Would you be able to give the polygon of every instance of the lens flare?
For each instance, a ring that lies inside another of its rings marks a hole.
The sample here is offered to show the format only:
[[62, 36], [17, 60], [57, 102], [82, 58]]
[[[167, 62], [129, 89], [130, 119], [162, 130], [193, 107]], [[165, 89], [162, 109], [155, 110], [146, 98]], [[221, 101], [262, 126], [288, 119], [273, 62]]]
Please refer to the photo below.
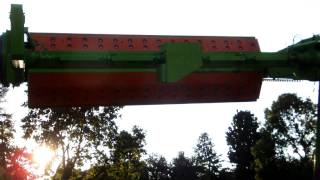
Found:
[[49, 147], [45, 146], [41, 146], [37, 148], [36, 148], [33, 153], [33, 159], [35, 163], [40, 167], [38, 168], [44, 169], [47, 164], [51, 161], [54, 156], [54, 152]]

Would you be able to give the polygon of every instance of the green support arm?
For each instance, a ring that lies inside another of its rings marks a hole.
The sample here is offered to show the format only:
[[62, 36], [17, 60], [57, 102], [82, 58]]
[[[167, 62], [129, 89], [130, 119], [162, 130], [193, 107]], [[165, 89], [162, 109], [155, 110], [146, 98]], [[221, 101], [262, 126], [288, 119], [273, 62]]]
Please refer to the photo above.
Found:
[[[66, 71], [71, 72], [80, 72], [97, 71], [101, 72], [118, 71], [134, 69], [145, 71], [157, 71], [162, 82], [174, 82], [179, 80], [191, 73], [196, 72], [246, 72], [251, 71], [263, 73], [265, 78], [286, 78], [298, 80], [305, 80], [316, 81], [320, 79], [320, 52], [318, 44], [320, 44], [320, 36], [315, 36], [307, 41], [314, 44], [314, 46], [310, 46], [306, 49], [297, 51], [294, 46], [290, 46], [287, 50], [272, 53], [256, 52], [215, 52], [205, 53], [201, 52], [200, 45], [193, 43], [169, 43], [164, 45], [161, 52], [67, 52], [34, 52], [26, 53], [26, 65], [31, 71], [62, 72]], [[301, 46], [299, 42], [295, 46]]]
[[202, 52], [200, 44], [187, 42], [173, 43], [164, 43], [160, 52], [55, 52], [51, 52], [47, 51], [41, 52], [34, 51], [34, 43], [30, 38], [24, 43], [24, 34], [28, 35], [27, 28], [24, 28], [24, 16], [21, 5], [12, 5], [12, 9], [10, 17], [11, 21], [11, 30], [3, 34], [1, 40], [1, 80], [2, 84], [7, 85], [11, 84], [18, 85], [26, 80], [29, 72], [86, 72], [90, 71], [99, 72], [122, 71], [152, 71], [157, 72], [160, 81], [166, 83], [175, 82], [194, 72], [246, 72], [250, 71], [262, 73], [265, 78], [287, 78], [299, 80], [308, 80], [315, 81], [320, 79], [320, 36], [314, 36], [277, 52], [270, 53], [260, 52]]

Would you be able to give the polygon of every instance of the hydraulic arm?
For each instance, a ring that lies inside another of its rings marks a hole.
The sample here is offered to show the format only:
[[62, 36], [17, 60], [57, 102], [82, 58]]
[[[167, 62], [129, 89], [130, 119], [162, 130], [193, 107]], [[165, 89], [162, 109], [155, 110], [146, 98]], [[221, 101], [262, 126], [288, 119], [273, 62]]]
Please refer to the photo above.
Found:
[[11, 21], [11, 30], [4, 33], [0, 39], [0, 48], [1, 52], [0, 61], [1, 70], [0, 78], [3, 86], [18, 85], [24, 82], [28, 82], [29, 106], [33, 107], [50, 106], [86, 106], [109, 105], [185, 103], [248, 101], [256, 100], [259, 95], [261, 84], [263, 78], [288, 78], [298, 80], [308, 80], [315, 81], [320, 79], [320, 36], [314, 36], [277, 52], [270, 53], [260, 52], [258, 41], [253, 37], [215, 37], [193, 36], [161, 36], [70, 34], [36, 33], [29, 33], [28, 29], [24, 27], [24, 15], [21, 5], [12, 5], [10, 17]]

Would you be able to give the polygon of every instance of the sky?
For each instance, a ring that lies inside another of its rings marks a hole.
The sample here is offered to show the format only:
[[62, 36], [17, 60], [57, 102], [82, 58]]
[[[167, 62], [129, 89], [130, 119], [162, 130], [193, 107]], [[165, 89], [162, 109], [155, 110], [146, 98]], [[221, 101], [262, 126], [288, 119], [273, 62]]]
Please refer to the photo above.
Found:
[[[17, 1], [0, 0], [0, 33], [10, 28], [9, 14], [11, 3], [23, 4], [26, 20], [25, 24], [31, 32], [115, 34], [181, 35], [220, 36], [253, 36], [258, 39], [261, 51], [268, 52], [277, 51], [302, 39], [320, 33], [319, 13], [320, 9], [320, 0], [284, 0], [280, 1], [274, 0], [245, 0], [241, 1], [235, 0], [192, 0], [124, 0], [104, 1], [92, 0], [88, 1], [62, 0], [51, 1], [47, 0], [35, 0]], [[225, 133], [230, 125], [232, 118], [238, 110], [250, 110], [262, 122], [264, 118], [263, 112], [280, 94], [288, 92], [295, 93], [304, 98], [311, 98], [315, 103], [317, 99], [318, 84], [314, 82], [300, 81], [302, 82], [263, 82], [259, 98], [256, 102], [234, 103], [220, 103], [173, 105], [125, 106], [121, 112], [122, 116], [117, 122], [121, 129], [130, 130], [133, 125], [137, 125], [145, 130], [147, 134], [146, 141], [146, 149], [148, 153], [155, 153], [163, 155], [170, 161], [180, 151], [184, 151], [186, 155], [191, 156], [199, 135], [204, 132], [208, 133], [215, 145], [215, 149], [227, 163], [227, 153], [228, 149], [225, 138]], [[6, 107], [17, 121], [28, 111], [19, 106], [27, 99], [24, 93], [26, 86], [13, 89], [9, 92], [7, 98], [8, 103]]]

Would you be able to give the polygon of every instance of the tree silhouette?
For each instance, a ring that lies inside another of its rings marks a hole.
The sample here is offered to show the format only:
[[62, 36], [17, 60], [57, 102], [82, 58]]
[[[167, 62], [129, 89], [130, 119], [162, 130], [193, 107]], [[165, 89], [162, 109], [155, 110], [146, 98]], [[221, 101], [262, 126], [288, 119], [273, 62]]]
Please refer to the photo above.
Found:
[[195, 166], [193, 164], [192, 160], [186, 157], [185, 158], [184, 152], [179, 152], [178, 155], [178, 157], [173, 159], [173, 162], [171, 176], [172, 180], [193, 180], [197, 179], [197, 170]]
[[[90, 180], [101, 180], [105, 179], [112, 180], [120, 180], [124, 179], [129, 180], [137, 180], [141, 178], [142, 173], [145, 166], [144, 162], [141, 160], [141, 156], [145, 153], [144, 147], [145, 143], [145, 134], [141, 128], [134, 126], [131, 133], [124, 131], [117, 133], [111, 146], [110, 151], [104, 151], [105, 154], [102, 154], [99, 161], [87, 171], [82, 173], [85, 179]], [[110, 158], [108, 155], [110, 152]]]
[[155, 155], [150, 155], [148, 159], [146, 161], [146, 178], [144, 179], [155, 180], [169, 180], [170, 178], [170, 168], [166, 160], [163, 156]]
[[[4, 168], [7, 166], [7, 158], [11, 151], [11, 142], [13, 138], [14, 129], [13, 124], [11, 119], [11, 115], [8, 114], [4, 112], [4, 110], [1, 106], [0, 111], [0, 166]], [[7, 89], [1, 87], [0, 90], [0, 102], [1, 104], [4, 102], [3, 98], [5, 94], [7, 91]]]
[[283, 94], [278, 97], [277, 101], [273, 101], [271, 108], [267, 108], [265, 111], [265, 115], [266, 121], [262, 133], [262, 138], [257, 143], [252, 152], [255, 158], [255, 165], [257, 173], [256, 175], [257, 179], [273, 179], [277, 178], [282, 179], [312, 179], [312, 154], [314, 149], [315, 133], [316, 111], [316, 105], [312, 103], [310, 99], [303, 100], [295, 94]]
[[[313, 152], [315, 139], [316, 108], [316, 105], [312, 103], [310, 99], [303, 100], [295, 94], [283, 94], [278, 97], [277, 101], [274, 101], [270, 109], [268, 107], [265, 111], [266, 125], [266, 130], [269, 131], [275, 141], [277, 154], [279, 156], [284, 156], [284, 154], [290, 147], [293, 151], [293, 154], [302, 160], [307, 160], [311, 158]], [[295, 156], [291, 156], [292, 159]]]
[[141, 175], [142, 171], [144, 167], [144, 163], [141, 160], [142, 155], [145, 154], [144, 146], [145, 144], [145, 134], [141, 128], [134, 126], [132, 130], [132, 135], [126, 131], [121, 131], [116, 137], [115, 143], [111, 152], [111, 165], [108, 171], [112, 179], [125, 179], [132, 180], [139, 179]]
[[228, 155], [231, 162], [236, 164], [235, 172], [238, 180], [249, 180], [254, 179], [254, 170], [253, 166], [254, 162], [254, 158], [251, 153], [251, 149], [256, 143], [259, 138], [259, 133], [257, 132], [258, 126], [257, 118], [252, 114], [248, 111], [239, 111], [233, 118], [231, 125], [228, 129], [226, 136], [227, 143], [229, 146], [229, 151]]
[[254, 157], [254, 165], [256, 174], [255, 177], [256, 180], [273, 179], [275, 179], [280, 178], [279, 173], [284, 173], [279, 171], [279, 165], [280, 165], [279, 161], [281, 161], [281, 157], [280, 159], [276, 157], [275, 147], [275, 143], [273, 139], [272, 138], [270, 133], [264, 129], [262, 129], [260, 133], [261, 134], [261, 138], [257, 141], [255, 146], [251, 149], [251, 152]]
[[207, 133], [202, 133], [199, 138], [197, 144], [195, 148], [195, 154], [194, 158], [195, 160], [195, 164], [198, 168], [200, 179], [217, 179], [217, 178], [219, 174], [219, 168], [221, 167], [221, 163], [219, 159], [219, 157], [213, 148], [214, 148], [214, 146], [212, 142]]

